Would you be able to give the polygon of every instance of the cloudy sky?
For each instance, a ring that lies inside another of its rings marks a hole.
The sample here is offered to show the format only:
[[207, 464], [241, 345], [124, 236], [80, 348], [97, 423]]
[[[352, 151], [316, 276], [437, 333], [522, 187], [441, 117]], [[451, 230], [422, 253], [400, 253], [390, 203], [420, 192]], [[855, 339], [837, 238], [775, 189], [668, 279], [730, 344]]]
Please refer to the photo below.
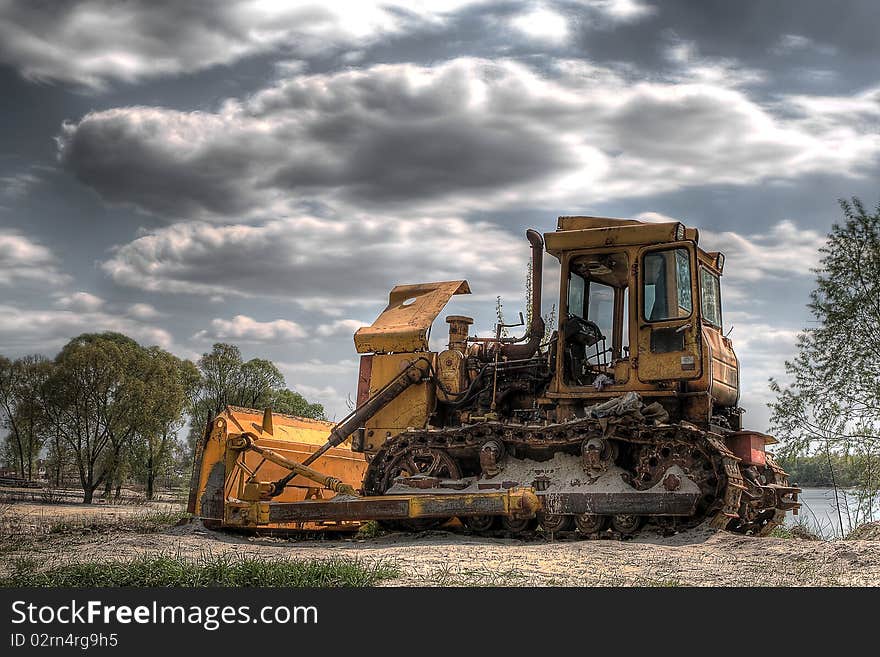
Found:
[[778, 374], [808, 316], [805, 308], [817, 249], [838, 213], [836, 198], [858, 195], [870, 206], [877, 202], [880, 165], [880, 8], [875, 1], [685, 2], [648, 0], [368, 2], [85, 0], [0, 0], [0, 352], [10, 357], [37, 352], [52, 356], [67, 339], [84, 331], [117, 330], [193, 359], [219, 340], [238, 343], [246, 356], [270, 357], [280, 365], [289, 385], [341, 417], [356, 386], [356, 359], [351, 334], [379, 313], [393, 284], [467, 278], [475, 294], [455, 301], [449, 311], [473, 315], [480, 333], [492, 328], [495, 295], [502, 295], [508, 317], [520, 310], [528, 250], [524, 229], [552, 230], [560, 213], [678, 219], [701, 229], [701, 245], [726, 252], [725, 321], [742, 361], [747, 424], [766, 429], [767, 377]]

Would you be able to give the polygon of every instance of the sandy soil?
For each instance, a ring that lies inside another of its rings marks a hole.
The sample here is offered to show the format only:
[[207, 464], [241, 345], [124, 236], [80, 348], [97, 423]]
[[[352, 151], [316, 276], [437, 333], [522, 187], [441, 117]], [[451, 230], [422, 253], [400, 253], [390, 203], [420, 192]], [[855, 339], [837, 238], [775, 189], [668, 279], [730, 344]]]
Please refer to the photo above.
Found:
[[[627, 541], [532, 538], [528, 540], [479, 537], [462, 533], [436, 531], [413, 534], [392, 533], [373, 538], [343, 537], [303, 540], [211, 532], [196, 523], [147, 534], [130, 531], [65, 532], [42, 535], [38, 541], [8, 542], [0, 555], [0, 569], [16, 557], [27, 556], [51, 564], [77, 560], [101, 560], [159, 553], [198, 557], [205, 554], [258, 555], [265, 558], [311, 558], [344, 557], [395, 562], [403, 576], [386, 584], [393, 586], [507, 585], [542, 586], [648, 585], [737, 586], [875, 586], [880, 585], [880, 553], [876, 539], [827, 542], [774, 538], [753, 538], [699, 528], [665, 538], [651, 531]], [[144, 514], [144, 507], [79, 507], [77, 513], [101, 514], [112, 523], [112, 514]], [[38, 513], [38, 509], [16, 504], [5, 513]], [[71, 512], [70, 505], [54, 507], [59, 514]], [[54, 509], [39, 508], [44, 517]]]

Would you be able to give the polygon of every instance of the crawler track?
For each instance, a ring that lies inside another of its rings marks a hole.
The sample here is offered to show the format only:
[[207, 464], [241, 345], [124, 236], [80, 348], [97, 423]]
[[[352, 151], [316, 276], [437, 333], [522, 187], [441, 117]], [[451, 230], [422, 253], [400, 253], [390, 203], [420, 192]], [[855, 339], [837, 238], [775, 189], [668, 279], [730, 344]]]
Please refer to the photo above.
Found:
[[[621, 516], [571, 516], [541, 513], [537, 520], [516, 522], [506, 518], [463, 518], [463, 524], [474, 532], [491, 534], [500, 531], [508, 534], [527, 533], [543, 526], [544, 531], [565, 532], [576, 526], [578, 533], [587, 538], [619, 538], [636, 534], [642, 526], [651, 522], [667, 529], [692, 527], [708, 519], [714, 527], [763, 536], [783, 521], [786, 508], [776, 487], [787, 486], [787, 475], [769, 458], [765, 468], [745, 467], [726, 446], [722, 435], [702, 430], [688, 423], [662, 424], [647, 422], [641, 412], [629, 412], [602, 418], [589, 417], [556, 424], [536, 425], [490, 422], [440, 429], [409, 430], [387, 441], [372, 458], [363, 480], [364, 495], [382, 495], [401, 477], [424, 475], [447, 480], [486, 476], [479, 456], [486, 445], [492, 445], [500, 472], [515, 459], [546, 461], [558, 453], [581, 455], [588, 441], [599, 439], [612, 446], [609, 462], [625, 471], [623, 477], [632, 488], [644, 490], [656, 485], [671, 466], [678, 466], [701, 490], [695, 513], [687, 518], [646, 514]], [[441, 524], [443, 520], [406, 523], [406, 529], [422, 529]], [[533, 481], [518, 481], [518, 485], [533, 486]]]

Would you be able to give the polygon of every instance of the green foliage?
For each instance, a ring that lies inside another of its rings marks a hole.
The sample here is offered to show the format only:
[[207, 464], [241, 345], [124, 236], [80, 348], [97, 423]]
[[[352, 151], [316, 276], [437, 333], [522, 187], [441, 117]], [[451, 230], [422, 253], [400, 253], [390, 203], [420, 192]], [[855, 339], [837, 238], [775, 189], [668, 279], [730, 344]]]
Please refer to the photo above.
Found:
[[151, 353], [132, 339], [117, 333], [101, 334], [85, 334], [72, 339], [59, 353], [41, 391], [41, 399], [49, 428], [67, 448], [67, 453], [73, 457], [84, 492], [84, 502], [90, 503], [95, 489], [103, 483], [111, 484], [121, 464], [121, 455], [131, 439], [148, 422], [147, 417], [156, 397], [161, 395], [166, 382], [150, 375]]
[[[194, 441], [201, 437], [205, 424], [228, 405], [262, 408], [271, 407], [282, 413], [324, 419], [323, 407], [286, 388], [283, 375], [271, 361], [255, 358], [245, 362], [236, 346], [219, 342], [195, 364], [157, 347], [144, 347], [122, 333], [85, 333], [70, 340], [52, 361], [35, 355], [13, 361], [0, 355], [0, 426], [6, 433], [1, 447], [4, 458], [26, 477], [36, 477], [34, 462], [42, 452], [46, 457], [49, 481], [57, 487], [63, 476], [75, 476], [84, 490], [83, 501], [92, 502], [94, 491], [104, 484], [107, 496], [128, 480], [144, 484], [147, 498], [153, 497], [157, 478], [164, 475], [179, 480], [189, 475]], [[190, 443], [182, 447], [177, 434], [190, 422]]]
[[145, 556], [128, 560], [72, 563], [43, 570], [31, 559], [13, 560], [10, 574], [0, 578], [0, 587], [354, 587], [369, 586], [400, 576], [397, 566], [383, 562], [340, 558], [311, 560], [275, 558], [269, 560], [247, 555], [203, 555], [194, 561], [175, 555]]
[[32, 480], [36, 475], [34, 464], [45, 441], [46, 433], [46, 418], [40, 400], [40, 392], [51, 370], [51, 363], [41, 356], [28, 356], [12, 361], [0, 355], [0, 425], [8, 431], [5, 447], [7, 454], [6, 461], [15, 466], [21, 476]]
[[829, 455], [820, 453], [812, 455], [803, 455], [793, 454], [779, 458], [779, 464], [790, 474], [790, 480], [802, 486], [811, 487], [831, 487], [835, 485], [846, 488], [856, 486], [860, 478], [859, 468], [855, 461], [849, 455], [833, 453]]
[[285, 389], [274, 391], [270, 401], [271, 408], [276, 412], [294, 415], [301, 417], [316, 419], [326, 419], [325, 416], [323, 405], [316, 403], [310, 403], [300, 394], [285, 388]]
[[[809, 306], [814, 318], [814, 326], [803, 331], [799, 337], [796, 358], [786, 363], [788, 385], [771, 380], [771, 389], [777, 397], [770, 405], [773, 430], [784, 442], [781, 454], [789, 463], [796, 457], [819, 454], [828, 466], [828, 476], [834, 485], [855, 484], [869, 501], [880, 489], [880, 360], [877, 356], [880, 351], [880, 205], [870, 214], [858, 199], [840, 202], [845, 221], [833, 225], [825, 246], [819, 250], [822, 256]], [[836, 461], [845, 457], [850, 467], [834, 467]], [[811, 471], [810, 476], [821, 477], [820, 473]], [[870, 515], [870, 503], [865, 512]]]
[[213, 344], [212, 351], [203, 355], [197, 363], [199, 379], [190, 400], [190, 431], [188, 441], [191, 454], [196, 443], [201, 437], [208, 421], [220, 413], [227, 405], [240, 406], [260, 409], [270, 407], [279, 412], [319, 419], [324, 419], [324, 410], [322, 405], [309, 402], [299, 394], [285, 388], [285, 378], [271, 361], [260, 359], [253, 359], [245, 362], [238, 347], [223, 343]]
[[145, 350], [141, 363], [142, 369], [139, 375], [139, 393], [142, 401], [139, 407], [136, 428], [127, 451], [128, 456], [127, 463], [133, 476], [145, 484], [147, 499], [153, 499], [156, 478], [171, 466], [177, 434], [185, 422], [184, 412], [199, 381], [198, 371], [192, 362], [184, 361], [156, 346]]

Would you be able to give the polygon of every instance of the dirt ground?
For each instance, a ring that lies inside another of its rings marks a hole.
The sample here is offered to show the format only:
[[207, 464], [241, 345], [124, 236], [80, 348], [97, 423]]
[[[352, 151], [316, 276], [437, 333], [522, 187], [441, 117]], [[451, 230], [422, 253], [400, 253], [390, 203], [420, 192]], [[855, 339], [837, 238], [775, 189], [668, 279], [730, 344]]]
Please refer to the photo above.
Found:
[[[17, 504], [0, 509], [6, 525], [15, 520], [19, 529], [0, 538], [0, 566], [4, 571], [13, 558], [29, 557], [47, 565], [75, 561], [118, 559], [157, 553], [195, 557], [211, 554], [258, 555], [267, 559], [344, 557], [391, 562], [400, 567], [401, 577], [385, 584], [392, 586], [470, 586], [503, 585], [528, 586], [812, 586], [880, 586], [880, 553], [876, 539], [826, 542], [795, 539], [745, 537], [701, 527], [669, 537], [647, 530], [636, 539], [624, 541], [534, 537], [530, 539], [490, 538], [444, 531], [386, 534], [372, 538], [349, 536], [302, 539], [251, 536], [210, 531], [198, 524], [164, 527], [153, 533], [143, 533], [143, 528], [125, 526], [136, 519], [181, 511], [173, 505], [154, 504], [147, 507]], [[53, 522], [50, 532], [40, 524]]]

